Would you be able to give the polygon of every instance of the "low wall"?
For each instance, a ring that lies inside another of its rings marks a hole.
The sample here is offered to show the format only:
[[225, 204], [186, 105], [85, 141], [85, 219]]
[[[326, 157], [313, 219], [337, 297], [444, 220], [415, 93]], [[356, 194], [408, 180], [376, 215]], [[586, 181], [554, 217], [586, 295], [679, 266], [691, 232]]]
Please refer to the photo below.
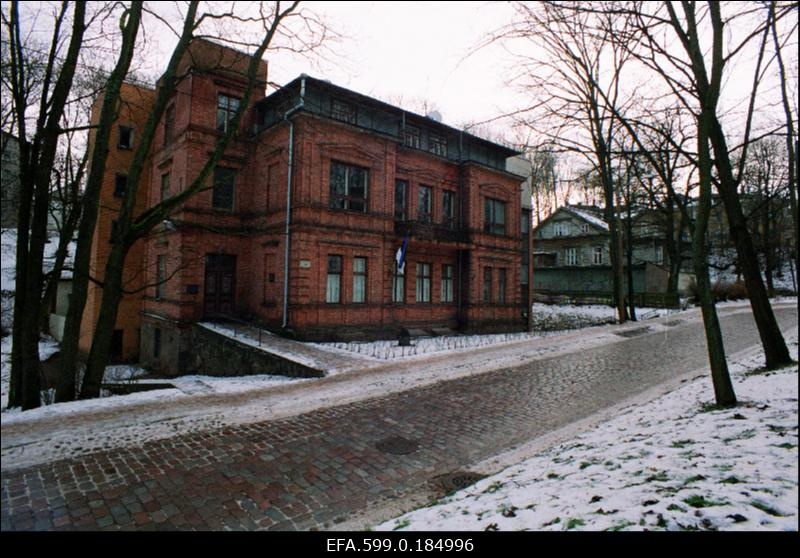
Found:
[[191, 330], [192, 353], [189, 359], [188, 367], [192, 372], [205, 375], [222, 377], [231, 376], [241, 376], [262, 374], [279, 375], [294, 377], [324, 377], [324, 372], [290, 360], [262, 349], [252, 347], [198, 325], [192, 325]]

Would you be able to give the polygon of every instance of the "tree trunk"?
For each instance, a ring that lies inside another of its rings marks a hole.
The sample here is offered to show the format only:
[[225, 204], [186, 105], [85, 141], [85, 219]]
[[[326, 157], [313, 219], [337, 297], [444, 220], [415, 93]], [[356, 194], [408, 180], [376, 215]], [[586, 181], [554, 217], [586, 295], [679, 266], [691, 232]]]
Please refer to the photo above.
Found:
[[118, 239], [112, 247], [105, 270], [103, 295], [100, 310], [80, 392], [80, 400], [100, 397], [100, 390], [108, 358], [119, 305], [123, 295], [123, 271], [125, 258], [128, 251], [123, 239]]
[[133, 2], [129, 11], [119, 58], [107, 82], [99, 121], [96, 129], [90, 167], [82, 202], [81, 215], [74, 266], [71, 297], [65, 325], [61, 348], [59, 378], [56, 394], [56, 402], [74, 401], [76, 394], [76, 372], [78, 361], [80, 331], [83, 313], [87, 298], [92, 244], [98, 211], [98, 204], [109, 148], [112, 126], [116, 116], [117, 104], [121, 87], [127, 73], [132, 59], [141, 16], [142, 7], [141, 2]]
[[730, 233], [737, 251], [739, 268], [744, 278], [753, 313], [764, 350], [767, 370], [791, 364], [793, 362], [771, 307], [761, 276], [757, 258], [736, 189], [726, 141], [717, 117], [712, 115], [710, 138], [714, 151], [714, 162], [719, 176], [718, 191], [724, 204], [729, 223]]
[[630, 195], [629, 195], [626, 227], [627, 231], [626, 255], [627, 261], [628, 301], [629, 315], [630, 321], [637, 321], [635, 307], [634, 295], [635, 293], [633, 281], [634, 281], [633, 266], [633, 245], [632, 222], [632, 218], [630, 208]]
[[715, 398], [717, 405], [725, 407], [735, 405], [737, 401], [727, 365], [722, 335], [712, 295], [708, 267], [708, 257], [706, 237], [711, 205], [711, 157], [708, 141], [709, 122], [712, 117], [704, 106], [698, 120], [698, 165], [700, 177], [700, 191], [693, 240], [693, 259], [703, 319]]

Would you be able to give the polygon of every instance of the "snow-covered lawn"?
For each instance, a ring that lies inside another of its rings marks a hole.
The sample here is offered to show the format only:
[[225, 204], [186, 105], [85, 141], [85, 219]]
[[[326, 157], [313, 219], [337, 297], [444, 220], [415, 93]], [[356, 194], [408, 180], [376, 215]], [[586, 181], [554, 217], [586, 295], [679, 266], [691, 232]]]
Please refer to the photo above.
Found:
[[[557, 445], [447, 498], [433, 506], [417, 510], [377, 526], [377, 530], [798, 530], [798, 370], [794, 366], [766, 374], [756, 371], [763, 363], [763, 354], [755, 350], [749, 356], [731, 365], [740, 404], [732, 409], [715, 409], [709, 380], [705, 375], [647, 404], [641, 405], [567, 442]], [[786, 339], [797, 356], [797, 328]]]

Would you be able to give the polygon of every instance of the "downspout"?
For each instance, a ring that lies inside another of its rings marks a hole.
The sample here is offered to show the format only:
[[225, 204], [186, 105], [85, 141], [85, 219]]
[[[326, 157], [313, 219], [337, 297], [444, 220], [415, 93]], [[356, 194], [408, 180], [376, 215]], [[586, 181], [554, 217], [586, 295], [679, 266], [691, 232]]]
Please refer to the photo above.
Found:
[[[459, 191], [458, 195], [459, 211], [459, 221], [458, 226], [463, 235], [466, 225], [464, 213], [464, 195], [463, 140], [463, 130], [459, 130], [459, 162], [458, 181]], [[458, 269], [457, 309], [457, 321], [459, 329], [462, 327], [464, 322], [462, 300], [462, 293], [464, 289], [463, 268], [464, 250], [459, 248], [457, 261]]]
[[290, 229], [291, 221], [291, 209], [293, 174], [294, 152], [293, 146], [294, 142], [294, 125], [290, 117], [304, 107], [304, 101], [306, 81], [305, 76], [301, 76], [301, 81], [300, 98], [297, 105], [285, 113], [284, 119], [289, 125], [288, 157], [287, 200], [285, 229], [284, 234], [285, 238], [283, 286], [283, 312], [282, 329], [286, 330], [288, 326], [289, 271], [289, 262], [291, 238], [291, 233]]

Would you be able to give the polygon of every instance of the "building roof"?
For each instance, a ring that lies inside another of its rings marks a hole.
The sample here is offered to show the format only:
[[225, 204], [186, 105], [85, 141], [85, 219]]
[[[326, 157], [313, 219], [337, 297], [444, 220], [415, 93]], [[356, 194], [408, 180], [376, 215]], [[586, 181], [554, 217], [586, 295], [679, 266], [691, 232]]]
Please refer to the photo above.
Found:
[[498, 152], [506, 158], [522, 154], [523, 153], [517, 150], [480, 137], [430, 118], [390, 104], [380, 100], [334, 84], [329, 81], [316, 78], [302, 74], [259, 102], [263, 104], [270, 104], [292, 92], [299, 91], [303, 79], [320, 89], [329, 91], [339, 96], [351, 99], [361, 104], [367, 105], [409, 120], [413, 126], [417, 121], [429, 128], [446, 133], [459, 135], [473, 142], [487, 146]]

